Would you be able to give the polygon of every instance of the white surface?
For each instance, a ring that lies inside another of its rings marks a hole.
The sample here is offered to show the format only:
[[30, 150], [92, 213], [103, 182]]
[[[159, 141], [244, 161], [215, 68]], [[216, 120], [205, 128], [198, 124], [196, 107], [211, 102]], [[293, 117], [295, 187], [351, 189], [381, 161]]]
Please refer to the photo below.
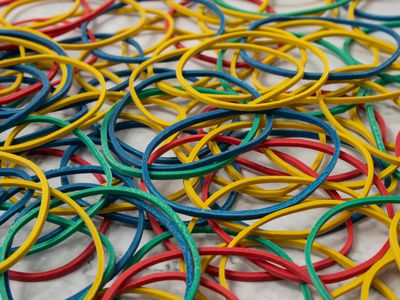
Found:
[[[94, 272], [96, 261], [91, 260], [78, 270], [63, 278], [51, 281], [38, 283], [26, 283], [12, 282], [12, 288], [15, 299], [62, 299], [86, 286], [94, 277]], [[18, 270], [31, 271], [42, 271], [56, 267], [67, 262], [78, 254], [88, 244], [88, 239], [80, 235], [76, 235], [63, 244], [42, 253], [25, 258], [14, 267]], [[243, 300], [252, 299], [301, 299], [301, 294], [297, 285], [286, 282], [271, 282], [269, 283], [231, 283], [232, 290]], [[387, 237], [387, 228], [373, 220], [368, 220], [358, 223], [355, 227], [356, 235], [355, 244], [349, 256], [357, 262], [361, 262], [368, 258], [382, 246]], [[293, 217], [283, 219], [278, 222], [273, 222], [265, 228], [281, 228], [294, 229], [300, 226], [304, 228], [312, 226], [324, 210], [316, 210], [305, 214], [297, 214]], [[115, 247], [117, 255], [121, 255], [128, 245], [134, 233], [134, 229], [117, 224], [113, 224], [107, 235]], [[400, 109], [387, 101], [386, 100], [375, 107], [386, 119], [391, 139], [400, 130]], [[116, 29], [131, 25], [133, 21], [128, 17], [115, 18], [104, 17], [104, 22], [96, 22], [94, 26], [98, 32], [112, 32]], [[41, 16], [44, 10], [50, 15], [64, 11], [69, 7], [71, 2], [66, 2], [63, 6], [49, 1], [44, 4], [33, 6], [29, 11], [30, 18], [36, 15]], [[361, 5], [371, 11], [386, 13], [400, 13], [400, 0], [381, 1], [375, 0], [369, 6]], [[400, 296], [399, 274], [394, 267], [385, 272], [381, 278]], [[148, 132], [143, 130], [124, 134], [125, 140], [133, 144], [141, 143], [140, 148], [146, 147], [144, 141], [149, 140]], [[300, 6], [295, 0], [286, 0], [284, 1], [271, 1], [273, 7], [279, 12], [294, 10]], [[318, 241], [338, 250], [344, 241], [345, 233], [339, 233]], [[246, 262], [237, 258], [231, 258], [230, 266], [238, 270], [245, 270], [250, 268]], [[184, 286], [180, 284], [156, 285], [180, 296]], [[304, 262], [304, 252], [288, 249], [288, 252], [299, 265]], [[155, 266], [158, 271], [163, 270], [177, 269], [177, 265], [173, 262]], [[288, 152], [305, 161], [309, 161], [313, 158], [307, 153], [289, 151]], [[8, 20], [16, 20], [23, 19], [26, 15], [22, 9], [18, 14], [12, 14]], [[348, 294], [340, 299], [359, 299], [359, 289], [352, 293]], [[241, 198], [241, 206], [259, 205], [261, 203]], [[325, 1], [310, 0], [298, 2], [303, 3], [307, 2], [309, 7], [320, 5]], [[198, 244], [213, 244], [210, 240], [201, 239]], [[381, 299], [380, 295], [372, 292], [370, 299]], [[166, 7], [159, 3], [150, 3], [151, 6]], [[44, 168], [51, 168], [51, 164], [46, 161]], [[142, 242], [150, 238], [150, 234], [146, 234]], [[22, 235], [16, 239], [16, 243], [24, 239]], [[2, 237], [5, 231], [2, 226], [0, 232]], [[334, 170], [339, 173], [342, 169], [338, 167]], [[328, 271], [339, 270], [336, 268], [332, 268]], [[232, 1], [233, 5], [241, 1]], [[140, 42], [146, 42], [145, 36]], [[143, 297], [137, 297], [134, 299], [143, 299]], [[158, 251], [163, 251], [159, 246]], [[361, 51], [359, 55], [365, 55]], [[333, 289], [335, 285], [329, 287]]]

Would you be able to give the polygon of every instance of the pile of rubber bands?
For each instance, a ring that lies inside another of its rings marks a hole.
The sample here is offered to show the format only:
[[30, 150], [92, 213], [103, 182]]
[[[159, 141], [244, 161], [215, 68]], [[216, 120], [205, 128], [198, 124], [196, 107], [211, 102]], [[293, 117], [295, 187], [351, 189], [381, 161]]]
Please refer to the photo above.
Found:
[[[400, 289], [393, 289], [380, 277], [390, 266], [400, 271], [399, 210], [400, 122], [389, 121], [383, 107], [398, 118], [400, 101], [400, 15], [376, 14], [364, 8], [366, 2], [378, 2], [385, 6], [385, 1], [347, 0], [316, 1], [312, 8], [299, 1], [290, 12], [281, 12], [272, 0], [228, 0], [159, 0], [56, 1], [60, 12], [51, 16], [45, 13], [49, 0], [2, 0], [0, 4], [0, 103], [1, 157], [0, 182], [0, 297], [13, 300], [14, 282], [22, 282], [22, 286], [54, 280], [63, 280], [91, 263], [92, 273], [82, 287], [73, 287], [68, 299], [112, 299], [126, 295], [159, 299], [239, 299], [236, 286], [273, 286], [279, 296], [279, 288], [273, 282], [299, 291], [305, 299], [332, 299], [347, 294], [367, 300], [373, 292], [387, 299], [400, 298]], [[372, 239], [359, 238], [363, 225], [372, 221], [386, 239], [368, 259], [358, 257], [354, 247], [370, 248]], [[57, 267], [31, 270], [23, 262], [53, 256]], [[128, 21], [114, 32], [98, 28], [100, 23], [124, 17]], [[78, 239], [81, 253], [67, 262], [63, 256]], [[269, 295], [252, 291], [247, 299], [270, 299]], [[112, 228], [129, 227], [131, 234], [120, 234]], [[42, 5], [42, 18], [28, 11]], [[129, 244], [122, 252], [115, 239]], [[159, 267], [164, 263], [172, 263], [170, 270]]]

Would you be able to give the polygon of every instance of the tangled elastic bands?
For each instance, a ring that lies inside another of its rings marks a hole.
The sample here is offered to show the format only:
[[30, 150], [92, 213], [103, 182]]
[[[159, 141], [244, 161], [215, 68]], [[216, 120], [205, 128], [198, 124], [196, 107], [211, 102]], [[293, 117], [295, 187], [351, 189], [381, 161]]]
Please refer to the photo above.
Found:
[[[265, 299], [276, 298], [333, 299], [343, 296], [369, 299], [373, 292], [386, 299], [398, 299], [400, 290], [388, 280], [397, 280], [400, 263], [398, 192], [400, 157], [400, 124], [398, 120], [400, 89], [400, 53], [399, 16], [385, 13], [383, 9], [395, 10], [380, 0], [329, 0], [311, 5], [301, 1], [288, 8], [278, 1], [256, 0], [226, 1], [222, 0], [160, 1], [111, 0], [100, 3], [84, 0], [50, 2], [41, 0], [0, 1], [0, 130], [0, 224], [3, 234], [0, 250], [0, 293], [2, 300], [17, 297], [83, 299], [114, 299], [128, 295], [158, 299]], [[23, 291], [16, 291], [12, 281], [19, 281]], [[369, 5], [382, 6], [382, 11], [368, 9]], [[283, 286], [294, 296], [286, 296]], [[65, 289], [56, 288], [61, 281]]]

